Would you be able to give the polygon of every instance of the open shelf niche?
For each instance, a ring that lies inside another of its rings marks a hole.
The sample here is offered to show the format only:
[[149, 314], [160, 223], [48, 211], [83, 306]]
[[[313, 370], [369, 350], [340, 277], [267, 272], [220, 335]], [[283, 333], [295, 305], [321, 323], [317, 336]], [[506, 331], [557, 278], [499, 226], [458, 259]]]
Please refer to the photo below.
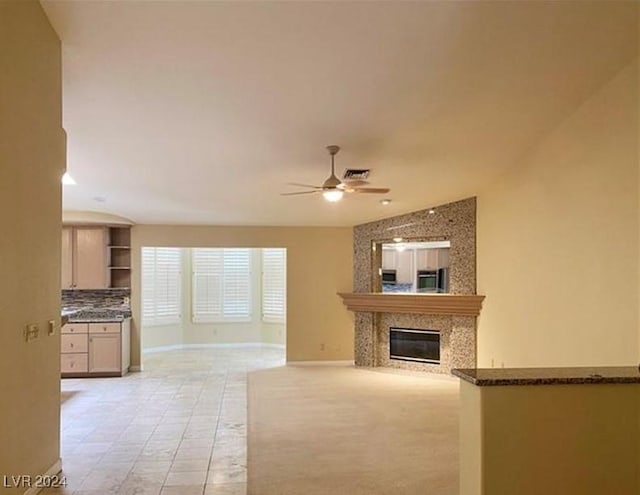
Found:
[[130, 227], [126, 226], [120, 226], [116, 227], [109, 227], [109, 239], [108, 250], [109, 262], [108, 266], [110, 278], [110, 287], [115, 288], [130, 288], [131, 284], [131, 240]]

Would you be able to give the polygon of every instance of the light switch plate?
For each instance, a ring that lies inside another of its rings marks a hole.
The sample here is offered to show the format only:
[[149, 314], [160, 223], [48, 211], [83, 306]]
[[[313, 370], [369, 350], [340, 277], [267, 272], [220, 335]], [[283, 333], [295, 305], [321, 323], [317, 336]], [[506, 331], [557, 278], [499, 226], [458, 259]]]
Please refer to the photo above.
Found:
[[55, 335], [56, 325], [56, 324], [55, 320], [49, 320], [48, 323], [48, 335], [51, 336]]
[[28, 324], [25, 329], [24, 332], [25, 341], [28, 342], [37, 339], [39, 335], [39, 330], [37, 324]]

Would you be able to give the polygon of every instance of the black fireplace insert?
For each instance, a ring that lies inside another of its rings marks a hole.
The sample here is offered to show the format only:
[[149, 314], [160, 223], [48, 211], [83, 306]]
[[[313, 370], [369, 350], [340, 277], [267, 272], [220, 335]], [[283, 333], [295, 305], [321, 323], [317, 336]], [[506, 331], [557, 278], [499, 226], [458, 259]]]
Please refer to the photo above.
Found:
[[390, 330], [390, 358], [400, 360], [413, 361], [440, 364], [440, 332], [432, 330], [427, 330], [391, 327]]

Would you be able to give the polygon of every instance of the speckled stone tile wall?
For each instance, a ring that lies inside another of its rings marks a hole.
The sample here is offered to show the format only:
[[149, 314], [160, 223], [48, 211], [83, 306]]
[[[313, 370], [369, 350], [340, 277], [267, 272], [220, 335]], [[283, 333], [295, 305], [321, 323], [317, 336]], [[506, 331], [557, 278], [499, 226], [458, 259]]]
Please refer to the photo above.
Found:
[[[355, 324], [355, 365], [360, 366], [384, 366], [447, 373], [454, 367], [474, 367], [476, 363], [476, 318], [446, 316], [379, 313], [356, 313]], [[469, 198], [464, 200], [440, 206], [434, 207], [432, 213], [427, 209], [356, 226], [354, 230], [354, 292], [370, 292], [379, 290], [378, 268], [380, 263], [380, 247], [375, 245], [384, 242], [393, 242], [393, 237], [401, 237], [406, 240], [449, 240], [451, 244], [450, 251], [450, 294], [476, 294], [476, 198]], [[441, 332], [441, 365], [394, 360], [389, 360], [389, 330], [390, 326], [437, 330]]]

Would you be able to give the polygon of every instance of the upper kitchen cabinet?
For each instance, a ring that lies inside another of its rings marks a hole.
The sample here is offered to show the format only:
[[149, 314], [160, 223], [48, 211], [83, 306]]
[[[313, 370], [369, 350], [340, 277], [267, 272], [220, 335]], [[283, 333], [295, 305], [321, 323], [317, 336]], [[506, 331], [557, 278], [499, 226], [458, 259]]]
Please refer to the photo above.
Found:
[[109, 287], [109, 279], [107, 269], [107, 248], [108, 230], [103, 227], [62, 227], [62, 272], [61, 277], [63, 289], [103, 289]]
[[416, 249], [416, 266], [418, 270], [436, 270], [434, 269], [449, 267], [449, 248], [429, 248], [425, 249]]
[[62, 233], [61, 285], [63, 289], [85, 289], [130, 288], [131, 278], [130, 227], [86, 226], [63, 226]]

